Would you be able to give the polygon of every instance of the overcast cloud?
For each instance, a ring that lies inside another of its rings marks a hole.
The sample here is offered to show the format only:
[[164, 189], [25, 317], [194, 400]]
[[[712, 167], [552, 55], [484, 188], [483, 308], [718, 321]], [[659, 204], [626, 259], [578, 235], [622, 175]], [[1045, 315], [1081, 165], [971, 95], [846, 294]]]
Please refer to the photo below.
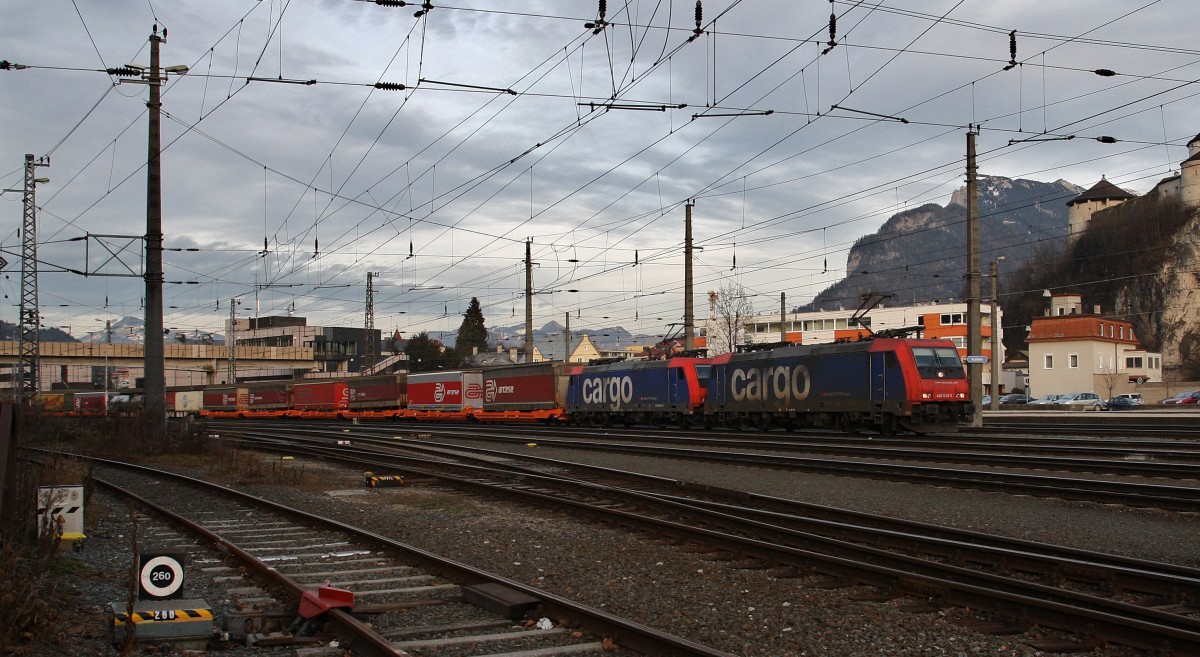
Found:
[[[1200, 5], [1186, 0], [1119, 2], [952, 1], [859, 3], [782, 0], [703, 0], [702, 33], [695, 38], [694, 0], [610, 0], [604, 29], [593, 32], [598, 2], [469, 0], [413, 17], [419, 6], [387, 7], [360, 1], [209, 0], [22, 2], [0, 25], [0, 58], [29, 68], [0, 71], [0, 181], [5, 189], [23, 187], [23, 154], [50, 155], [51, 166], [38, 168], [39, 244], [42, 323], [82, 334], [124, 315], [142, 316], [143, 283], [138, 278], [61, 273], [61, 268], [100, 273], [140, 271], [139, 247], [114, 236], [145, 233], [146, 85], [122, 83], [101, 69], [149, 61], [148, 37], [155, 22], [167, 31], [161, 62], [191, 69], [170, 79], [163, 93], [163, 224], [167, 249], [165, 256], [165, 325], [181, 331], [219, 331], [233, 298], [241, 299], [238, 316], [297, 314], [322, 325], [362, 325], [367, 272], [376, 272], [375, 326], [386, 331], [453, 330], [472, 296], [480, 298], [489, 327], [523, 322], [524, 241], [533, 239], [536, 326], [571, 314], [574, 327], [622, 326], [655, 335], [683, 317], [683, 204], [694, 200], [697, 317], [707, 315], [707, 292], [735, 279], [753, 293], [758, 310], [774, 311], [781, 292], [798, 305], [841, 277], [848, 247], [895, 212], [929, 202], [945, 203], [964, 178], [967, 125], [978, 124], [981, 174], [1091, 185], [1102, 176], [1131, 191], [1145, 192], [1186, 158], [1185, 143], [1199, 131], [1200, 55], [1194, 40]], [[21, 193], [5, 193], [0, 204], [0, 245], [6, 262], [1, 319], [16, 323], [20, 297]], [[1017, 66], [1007, 71], [1010, 30], [1017, 30]], [[830, 7], [837, 15], [836, 48], [828, 49]], [[403, 91], [374, 89], [376, 82], [406, 85]]]

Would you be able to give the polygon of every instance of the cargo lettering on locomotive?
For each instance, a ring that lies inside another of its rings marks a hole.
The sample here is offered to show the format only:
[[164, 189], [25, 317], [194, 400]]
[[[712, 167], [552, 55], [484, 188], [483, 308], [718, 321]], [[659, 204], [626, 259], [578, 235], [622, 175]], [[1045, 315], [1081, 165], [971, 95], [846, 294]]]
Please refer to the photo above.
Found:
[[629, 375], [619, 377], [615, 376], [604, 378], [599, 377], [586, 379], [583, 383], [581, 393], [583, 402], [591, 404], [608, 404], [610, 410], [617, 411], [621, 409], [623, 404], [629, 404], [633, 398], [633, 381]]
[[811, 385], [810, 375], [807, 367], [803, 364], [794, 366], [768, 366], [759, 368], [735, 369], [730, 377], [731, 395], [735, 401], [799, 401], [807, 399]]

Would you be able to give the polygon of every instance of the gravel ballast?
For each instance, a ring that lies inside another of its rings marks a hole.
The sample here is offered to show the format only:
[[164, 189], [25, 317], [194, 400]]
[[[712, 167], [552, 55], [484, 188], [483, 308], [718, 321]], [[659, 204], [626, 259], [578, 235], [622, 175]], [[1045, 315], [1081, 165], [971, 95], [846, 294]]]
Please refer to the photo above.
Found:
[[[620, 529], [578, 520], [558, 512], [527, 508], [424, 485], [403, 488], [363, 489], [360, 472], [338, 466], [307, 462], [302, 486], [237, 482], [238, 489], [367, 528], [396, 539], [739, 656], [1020, 656], [1045, 654], [1024, 643], [1035, 637], [1056, 637], [1056, 633], [1037, 630], [1014, 636], [996, 636], [970, 631], [956, 621], [978, 617], [969, 611], [952, 607], [921, 613], [903, 610], [923, 602], [909, 597], [877, 603], [855, 600], [854, 595], [870, 592], [864, 587], [827, 588], [820, 578], [782, 578], [767, 570], [748, 570]], [[843, 508], [1064, 545], [1195, 566], [1195, 515], [1105, 506], [880, 481], [589, 452], [585, 453], [537, 448], [539, 456], [590, 463]], [[93, 574], [71, 580], [81, 617], [32, 655], [108, 654], [95, 616], [108, 602], [124, 599], [123, 574], [128, 572], [131, 551], [126, 511], [100, 500], [89, 506], [89, 538], [85, 550], [75, 555]], [[228, 584], [215, 583], [200, 572], [189, 572], [189, 586], [216, 608], [228, 599]], [[1090, 653], [1102, 657], [1125, 657], [1150, 653], [1109, 646]], [[215, 480], [214, 474], [198, 469], [191, 474]], [[277, 649], [257, 654], [291, 654]], [[229, 654], [251, 654], [230, 648]]]

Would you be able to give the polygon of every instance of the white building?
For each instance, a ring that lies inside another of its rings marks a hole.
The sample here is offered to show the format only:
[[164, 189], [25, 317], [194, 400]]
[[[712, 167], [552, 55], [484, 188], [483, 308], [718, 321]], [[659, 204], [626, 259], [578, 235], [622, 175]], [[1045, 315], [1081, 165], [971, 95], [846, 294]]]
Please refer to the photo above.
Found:
[[1052, 296], [1050, 310], [1047, 316], [1033, 320], [1027, 340], [1029, 347], [1029, 387], [1033, 395], [1094, 391], [1106, 398], [1122, 393], [1135, 392], [1141, 383], [1162, 381], [1162, 355], [1143, 350], [1130, 322], [1104, 317], [1096, 307], [1091, 315], [1081, 311], [1081, 296], [1074, 293]]
[[[781, 319], [780, 315], [755, 315], [745, 323], [747, 343], [787, 342], [807, 344], [831, 343], [840, 340], [854, 340], [867, 337], [871, 332], [917, 326], [921, 327], [925, 338], [946, 338], [952, 340], [961, 351], [967, 348], [967, 304], [963, 302], [931, 303], [888, 307], [881, 304], [872, 309], [861, 320], [870, 331], [850, 321], [857, 311], [853, 309], [822, 310], [798, 313], [788, 313]], [[990, 307], [985, 303], [981, 307], [984, 347], [988, 354], [992, 323]], [[998, 315], [1002, 326], [1003, 312], [998, 307]]]

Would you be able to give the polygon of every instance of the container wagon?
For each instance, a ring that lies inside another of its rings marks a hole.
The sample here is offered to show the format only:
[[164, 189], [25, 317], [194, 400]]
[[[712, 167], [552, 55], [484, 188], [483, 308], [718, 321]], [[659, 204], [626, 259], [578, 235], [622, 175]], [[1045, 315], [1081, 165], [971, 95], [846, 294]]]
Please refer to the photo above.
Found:
[[178, 414], [190, 414], [197, 413], [203, 409], [203, 391], [197, 390], [182, 390], [167, 393], [167, 407]]
[[402, 409], [407, 405], [408, 397], [407, 374], [396, 374], [361, 377], [347, 380], [349, 397], [348, 402], [350, 409], [359, 410], [383, 410]]
[[463, 371], [435, 372], [412, 374], [408, 375], [408, 409], [414, 411], [433, 411], [465, 415], [469, 410], [481, 408], [483, 400], [483, 390], [482, 375], [477, 369]]
[[292, 393], [292, 381], [272, 381], [247, 385], [248, 397], [248, 409], [254, 411], [264, 411], [285, 410], [290, 409]]
[[582, 370], [583, 365], [574, 365], [560, 361], [548, 361], [535, 363], [496, 367], [482, 370], [484, 395], [482, 409], [472, 414], [475, 419], [486, 422], [513, 421], [560, 421], [566, 418], [565, 411], [567, 390], [571, 373]]
[[203, 391], [203, 406], [205, 411], [228, 412], [241, 412], [249, 409], [249, 390], [245, 387], [237, 386], [206, 387]]
[[64, 393], [39, 393], [37, 397], [38, 402], [43, 411], [52, 412], [59, 412], [70, 409], [70, 404], [69, 398]]
[[107, 410], [107, 401], [108, 393], [102, 391], [98, 392], [75, 392], [72, 397], [73, 409], [74, 412], [85, 414], [104, 414]]
[[336, 414], [349, 408], [349, 384], [344, 380], [331, 380], [327, 381], [298, 383], [293, 384], [292, 409], [298, 411], [321, 411]]

